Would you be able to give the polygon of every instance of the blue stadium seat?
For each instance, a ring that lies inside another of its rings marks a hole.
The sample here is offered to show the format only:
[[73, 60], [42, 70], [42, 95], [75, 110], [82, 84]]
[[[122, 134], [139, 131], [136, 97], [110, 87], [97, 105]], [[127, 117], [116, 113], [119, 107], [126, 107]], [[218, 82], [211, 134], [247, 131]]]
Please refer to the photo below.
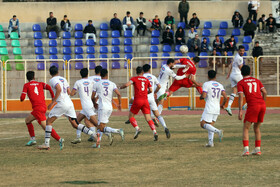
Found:
[[157, 68], [157, 62], [156, 61], [152, 61], [152, 64], [149, 65], [151, 65], [153, 69]]
[[102, 46], [101, 48], [100, 46], [100, 53], [104, 53], [102, 54], [107, 53], [108, 53], [108, 48], [106, 46]]
[[253, 22], [256, 26], [257, 24], [257, 22], [252, 20], [252, 24]]
[[[63, 70], [66, 69], [66, 66], [64, 62], [62, 68]], [[69, 68], [71, 71], [71, 64], [69, 62]]]
[[182, 27], [184, 30], [186, 27], [186, 26], [185, 22], [179, 22], [177, 26], [177, 28]]
[[202, 58], [202, 56], [208, 56], [207, 52], [201, 52], [199, 56], [201, 56], [200, 59], [199, 65], [198, 63], [199, 68], [204, 68], [208, 67], [208, 61], [207, 63], [208, 59], [206, 58]]
[[42, 47], [43, 45], [41, 40], [34, 40], [34, 47]]
[[232, 35], [235, 36], [240, 36], [241, 32], [240, 33], [240, 29], [236, 28], [235, 27], [232, 31]]
[[57, 36], [56, 32], [52, 31], [50, 32], [49, 33], [48, 38], [51, 39], [56, 39], [57, 37]]
[[181, 45], [176, 45], [175, 48], [175, 52], [180, 52], [180, 49]]
[[64, 61], [69, 61], [71, 59], [71, 55], [64, 55], [63, 58]]
[[63, 46], [66, 47], [70, 47], [71, 45], [71, 41], [67, 39], [65, 40], [63, 40]]
[[158, 54], [156, 53], [150, 53], [150, 57], [153, 57], [153, 59], [157, 59], [154, 57], [158, 57]]
[[133, 53], [133, 47], [131, 46], [125, 46], [124, 48], [124, 52], [127, 53]]
[[133, 55], [132, 54], [128, 54], [128, 53], [124, 55], [124, 58], [128, 59], [132, 59], [133, 57]]
[[114, 30], [113, 32], [112, 30], [112, 38], [119, 38], [120, 36], [120, 32], [118, 30]]
[[75, 39], [82, 39], [83, 37], [83, 32], [79, 31], [78, 31], [76, 32], [75, 33]]
[[171, 46], [169, 45], [164, 45], [163, 48], [163, 52], [171, 52], [172, 50]]
[[89, 68], [90, 70], [95, 69], [96, 65], [95, 62], [89, 62]]
[[32, 27], [33, 31], [36, 32], [40, 32], [41, 30], [41, 26], [38, 24], [34, 24]]
[[204, 29], [211, 29], [212, 27], [212, 22], [208, 21], [207, 20], [204, 24]]
[[89, 46], [94, 46], [95, 44], [94, 40], [93, 39], [90, 39], [86, 40], [86, 45]]
[[49, 54], [54, 55], [55, 55], [59, 52], [57, 52], [57, 48], [55, 47], [50, 47], [49, 50]]
[[96, 56], [92, 54], [88, 54], [87, 57], [87, 59], [94, 59], [95, 57]]
[[170, 54], [168, 53], [164, 53], [163, 52], [162, 57], [170, 57]]
[[108, 58], [107, 54], [101, 54], [100, 53], [99, 58]]
[[243, 41], [243, 43], [251, 43], [252, 41], [252, 40], [251, 36], [244, 36]]
[[111, 51], [111, 53], [120, 53], [120, 48], [117, 46], [112, 46]]
[[227, 56], [233, 56], [233, 54], [230, 50], [228, 53], [227, 51]]
[[245, 51], [249, 51], [249, 45], [245, 43], [241, 45], [243, 45], [245, 49]]
[[208, 56], [208, 53], [206, 52], [201, 52], [199, 56]]
[[66, 55], [70, 55], [71, 53], [71, 48], [69, 47], [64, 47], [63, 50], [63, 54]]
[[107, 69], [107, 62], [103, 62], [105, 61], [101, 62], [100, 61], [100, 65], [103, 69]]
[[112, 58], [120, 58], [120, 55], [115, 53], [113, 55], [112, 53]]
[[130, 38], [125, 38], [124, 41], [124, 45], [132, 45], [132, 39]]
[[37, 64], [37, 70], [45, 70], [45, 66], [43, 62], [41, 62]]
[[124, 37], [126, 38], [130, 38], [133, 37], [132, 31], [130, 30], [126, 30], [124, 33]]
[[58, 63], [54, 62], [50, 64], [50, 67], [54, 66], [58, 68], [59, 68], [59, 67]]
[[109, 28], [107, 23], [101, 23], [100, 26], [100, 30], [108, 30]]
[[100, 31], [100, 35], [99, 33], [100, 38], [108, 38], [108, 32], [103, 30], [104, 31]]
[[175, 57], [182, 57], [183, 55], [183, 54], [179, 52], [180, 53], [175, 53]]
[[75, 65], [75, 70], [80, 70], [84, 68], [83, 65], [83, 63], [81, 62], [76, 62]]
[[152, 37], [157, 37], [157, 39], [160, 35], [160, 31], [156, 30], [153, 30], [152, 33]]
[[75, 25], [75, 31], [83, 31], [83, 27], [82, 24], [79, 23]]
[[63, 32], [63, 37], [62, 35], [63, 39], [70, 39], [71, 37], [71, 33], [69, 32]]
[[128, 66], [127, 61], [125, 61], [124, 66], [124, 67], [126, 70]]
[[228, 29], [228, 23], [226, 21], [222, 21], [220, 24], [220, 29]]
[[100, 46], [107, 46], [108, 44], [108, 40], [103, 38], [102, 40], [101, 38], [99, 42]]
[[79, 54], [76, 54], [75, 57], [75, 59], [83, 59], [83, 55]]
[[39, 47], [36, 47], [35, 50], [35, 54], [40, 55], [41, 55], [45, 52], [43, 52], [43, 48]]
[[81, 47], [75, 47], [75, 54], [83, 54], [83, 48]]
[[208, 44], [210, 44], [210, 40], [209, 37], [203, 37], [202, 40], [203, 42], [203, 38], [206, 38]]
[[87, 54], [94, 54], [95, 52], [95, 48], [91, 46], [90, 46], [88, 47], [87, 48]]
[[188, 52], [187, 55], [188, 56], [191, 58], [195, 57], [196, 56], [194, 52]]
[[37, 60], [44, 59], [44, 56], [42, 55], [37, 55], [36, 58]]
[[75, 42], [75, 46], [83, 46], [83, 42], [82, 39], [76, 39]]
[[243, 56], [247, 56], [247, 51], [246, 53], [245, 51]]
[[220, 36], [219, 38], [224, 45], [224, 37]]
[[58, 59], [57, 55], [50, 55], [50, 59]]
[[49, 40], [49, 47], [57, 47], [57, 41], [53, 39], [51, 40]]
[[112, 45], [120, 45], [120, 40], [117, 38], [113, 38], [112, 41]]
[[216, 52], [217, 56], [221, 56], [221, 53], [218, 51]]
[[238, 43], [239, 41], [238, 37], [236, 36], [234, 36], [235, 42]]
[[112, 69], [120, 69], [120, 63], [117, 61], [113, 61], [112, 64]]
[[40, 32], [35, 32], [34, 35], [34, 39], [42, 39], [42, 33]]
[[224, 29], [219, 29], [217, 35], [220, 36], [226, 36], [226, 30]]
[[158, 46], [151, 46], [150, 48], [150, 52], [153, 53], [157, 53], [159, 51]]
[[159, 39], [157, 38], [151, 38], [151, 45], [159, 45], [160, 43]]
[[206, 36], [207, 37], [211, 35], [211, 34], [210, 30], [206, 29], [205, 28], [202, 32], [202, 36]]

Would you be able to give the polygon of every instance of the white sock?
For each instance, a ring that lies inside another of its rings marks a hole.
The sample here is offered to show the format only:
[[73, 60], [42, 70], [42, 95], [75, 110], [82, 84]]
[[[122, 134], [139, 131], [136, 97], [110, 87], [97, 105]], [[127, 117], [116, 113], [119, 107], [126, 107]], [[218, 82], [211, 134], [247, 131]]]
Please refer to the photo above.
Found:
[[110, 127], [105, 127], [104, 130], [104, 132], [111, 133], [119, 133], [120, 132], [119, 129], [115, 129]]
[[130, 111], [132, 104], [129, 103], [129, 111]]
[[208, 131], [208, 138], [209, 142], [207, 143], [212, 144], [213, 144], [214, 136], [214, 132], [210, 131]]
[[102, 133], [99, 129], [97, 131], [100, 135], [100, 142], [101, 140], [103, 135], [103, 131]]
[[204, 129], [205, 129], [214, 133], [219, 133], [220, 131], [220, 130], [209, 124], [205, 123], [204, 125]]
[[229, 98], [228, 107], [226, 108], [231, 108], [231, 106], [235, 98], [235, 96], [237, 95], [232, 93]]
[[138, 131], [140, 129], [139, 126], [137, 126], [134, 128]]
[[93, 132], [87, 128], [87, 127], [82, 124], [79, 124], [78, 126], [78, 130], [80, 130], [84, 133], [89, 135], [93, 135], [95, 133]]
[[77, 128], [76, 132], [77, 136], [77, 139], [80, 139], [81, 137], [81, 130], [78, 130]]
[[31, 136], [30, 140], [36, 140], [35, 137], [36, 136], [32, 137]]
[[156, 130], [153, 130], [153, 135], [157, 133]]
[[249, 151], [249, 146], [245, 146], [244, 149], [244, 150]]
[[159, 104], [158, 107], [159, 114], [161, 114], [163, 109], [163, 105]]
[[50, 125], [46, 125], [45, 132], [45, 145], [48, 146], [49, 146], [50, 142], [50, 138], [52, 130], [52, 126]]
[[90, 127], [89, 130], [91, 130], [93, 133], [93, 135], [90, 135], [94, 138], [97, 138], [96, 128], [94, 127]]
[[158, 119], [161, 124], [164, 128], [167, 128], [164, 118], [161, 116], [159, 116]]

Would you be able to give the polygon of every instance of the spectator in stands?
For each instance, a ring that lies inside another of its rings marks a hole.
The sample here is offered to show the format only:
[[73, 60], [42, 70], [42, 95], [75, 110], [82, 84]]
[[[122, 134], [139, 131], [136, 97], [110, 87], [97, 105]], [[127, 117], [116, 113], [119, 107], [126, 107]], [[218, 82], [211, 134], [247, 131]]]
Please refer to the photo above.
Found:
[[140, 13], [139, 18], [136, 19], [137, 25], [138, 23], [137, 30], [137, 35], [140, 35], [140, 31], [142, 28], [143, 32], [143, 36], [145, 36], [145, 32], [147, 28], [146, 25], [146, 18], [143, 17], [143, 14], [145, 13], [141, 12]]
[[244, 22], [243, 17], [237, 9], [234, 13], [234, 15], [232, 17], [232, 23], [234, 28], [237, 28], [242, 27], [243, 23]]
[[[225, 44], [225, 51], [226, 53], [225, 54], [227, 54], [227, 52], [231, 51], [233, 55], [236, 49], [237, 49], [236, 44], [236, 42], [233, 35], [229, 38], [231, 39], [226, 40], [224, 46]], [[228, 55], [224, 55], [226, 56]]]
[[19, 21], [16, 16], [17, 15], [13, 15], [13, 19], [12, 17], [9, 21], [8, 32], [8, 39], [10, 36], [11, 32], [13, 32], [17, 31], [18, 33], [19, 39], [20, 37], [20, 30]]
[[191, 28], [188, 34], [189, 39], [195, 38], [195, 36], [197, 33], [194, 28]]
[[121, 37], [122, 25], [122, 24], [120, 20], [120, 19], [117, 18], [117, 13], [114, 13], [114, 19], [113, 17], [110, 21], [110, 27], [114, 32], [114, 30], [118, 30], [120, 34]]
[[223, 47], [222, 49], [223, 44], [218, 35], [216, 35], [216, 37], [214, 41], [213, 42], [213, 50], [217, 50], [215, 51], [222, 53]]
[[90, 36], [91, 37], [92, 37], [95, 43], [96, 43], [96, 30], [92, 23], [92, 20], [88, 20], [88, 25], [86, 26], [85, 27], [83, 31], [83, 32], [86, 36], [86, 40], [88, 40]]
[[130, 12], [128, 11], [127, 10], [126, 15], [123, 19], [123, 30], [125, 31], [129, 28], [133, 29], [132, 30], [132, 34], [134, 34], [135, 30], [134, 20], [133, 19], [130, 15]]
[[197, 51], [198, 53], [198, 57], [201, 51], [201, 47], [200, 49], [201, 45], [200, 40], [198, 34], [197, 34], [194, 36], [196, 37], [190, 40], [190, 44], [189, 51], [191, 52], [195, 52]]
[[[211, 55], [212, 56], [214, 56], [211, 58], [209, 58], [209, 66], [212, 67], [213, 67], [214, 63], [214, 58], [215, 56], [215, 67], [221, 67], [222, 63], [222, 59], [217, 57], [218, 55], [216, 50], [214, 49]], [[214, 70], [217, 71], [217, 69]]]
[[185, 44], [185, 33], [182, 27], [179, 27], [176, 32], [175, 35], [176, 43], [177, 45], [181, 45]]
[[175, 33], [175, 26], [176, 28], [175, 21], [175, 20], [173, 16], [172, 17], [170, 10], [169, 12], [168, 10], [167, 15], [164, 20], [164, 27], [165, 29], [168, 25]]
[[207, 39], [205, 38], [203, 38], [203, 40], [201, 44], [201, 51], [204, 52], [208, 52], [208, 46]]
[[[256, 21], [257, 17], [257, 13], [260, 6], [260, 4], [259, 0], [250, 0], [248, 3], [249, 18], [254, 21]], [[252, 17], [253, 15], [253, 19]]]
[[249, 17], [243, 27], [244, 32], [244, 36], [251, 36], [252, 38], [253, 39], [255, 35], [256, 26]]
[[193, 18], [190, 19], [189, 26], [191, 28], [196, 28], [197, 29], [199, 27], [200, 23], [200, 21], [197, 17], [196, 13], [193, 13]]
[[185, 19], [185, 23], [187, 28], [188, 28], [188, 16], [189, 8], [189, 4], [186, 0], [182, 0], [179, 4], [178, 9], [178, 11], [180, 15], [180, 22], [183, 22], [183, 19]]
[[60, 26], [61, 24], [61, 29], [68, 32], [71, 32], [72, 28], [71, 29], [71, 24], [68, 18], [67, 19], [67, 15], [64, 15], [64, 19], [61, 21]]
[[255, 45], [252, 52], [252, 56], [257, 58], [258, 57], [263, 55], [263, 51], [262, 47], [259, 46], [259, 42], [257, 41], [256, 40]]
[[272, 19], [274, 18], [269, 18], [269, 20], [266, 24], [267, 30], [267, 32], [272, 33], [274, 33], [276, 30], [276, 22]]
[[159, 15], [155, 15], [155, 17], [152, 21], [148, 20], [152, 23], [151, 30], [152, 31], [153, 30], [157, 30], [161, 31], [161, 22], [158, 16]]
[[274, 19], [273, 20], [273, 22], [276, 26], [276, 20], [270, 12], [268, 19], [267, 17], [266, 22], [267, 23], [268, 23], [270, 18]]
[[262, 15], [258, 20], [258, 32], [265, 32], [266, 25], [266, 21], [265, 16], [263, 13]]
[[50, 12], [49, 14], [49, 18], [47, 18], [47, 25], [46, 29], [47, 35], [48, 35], [50, 31], [55, 31], [58, 37], [59, 33], [59, 27], [57, 25], [57, 21], [55, 17], [53, 16], [53, 12]]
[[174, 39], [173, 34], [174, 33], [170, 32], [170, 28], [171, 27], [167, 26], [165, 31], [163, 33], [162, 37], [163, 41], [160, 43], [165, 44], [172, 45], [174, 43]]

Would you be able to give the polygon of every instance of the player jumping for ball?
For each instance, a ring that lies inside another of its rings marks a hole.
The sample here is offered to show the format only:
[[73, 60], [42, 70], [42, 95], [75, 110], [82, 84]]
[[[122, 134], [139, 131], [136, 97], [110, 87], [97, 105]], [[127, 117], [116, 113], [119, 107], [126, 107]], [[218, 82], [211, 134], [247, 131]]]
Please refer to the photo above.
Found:
[[255, 143], [255, 148], [252, 153], [252, 155], [261, 155], [261, 149], [260, 151], [261, 143], [261, 137], [260, 126], [263, 121], [266, 110], [265, 99], [266, 101], [267, 92], [260, 80], [257, 79], [250, 76], [250, 66], [245, 65], [241, 68], [241, 72], [243, 79], [238, 82], [237, 86], [239, 97], [239, 113], [238, 117], [241, 121], [243, 116], [242, 112], [243, 96], [244, 94], [245, 96], [248, 108], [247, 109], [244, 120], [243, 133], [243, 142], [244, 150], [242, 156], [249, 156], [249, 130], [252, 123], [254, 123]]

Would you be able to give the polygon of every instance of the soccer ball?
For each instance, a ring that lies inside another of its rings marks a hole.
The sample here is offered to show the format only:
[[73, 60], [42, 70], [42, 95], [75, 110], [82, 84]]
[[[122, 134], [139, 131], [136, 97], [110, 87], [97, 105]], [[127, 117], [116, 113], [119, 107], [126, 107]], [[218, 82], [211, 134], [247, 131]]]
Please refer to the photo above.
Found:
[[186, 54], [188, 51], [188, 47], [186, 45], [182, 45], [180, 48], [181, 53]]

